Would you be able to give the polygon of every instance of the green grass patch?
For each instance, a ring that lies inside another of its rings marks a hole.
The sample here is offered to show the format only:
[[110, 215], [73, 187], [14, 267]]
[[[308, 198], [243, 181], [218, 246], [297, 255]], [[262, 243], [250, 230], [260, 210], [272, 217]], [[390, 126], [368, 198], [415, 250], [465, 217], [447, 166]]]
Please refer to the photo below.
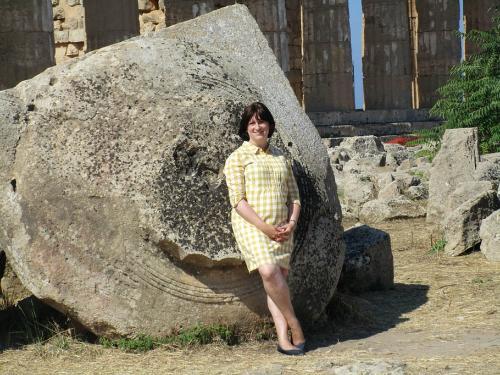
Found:
[[415, 158], [424, 157], [428, 158], [429, 161], [432, 162], [434, 158], [437, 154], [438, 150], [437, 148], [426, 148], [420, 150], [415, 153]]
[[107, 348], [117, 348], [127, 352], [145, 352], [163, 346], [175, 348], [180, 348], [210, 344], [216, 342], [231, 346], [238, 344], [244, 341], [255, 340], [268, 340], [274, 338], [272, 325], [266, 321], [261, 323], [249, 330], [235, 325], [227, 325], [221, 324], [205, 325], [199, 324], [195, 326], [187, 328], [172, 331], [170, 335], [163, 337], [155, 337], [147, 335], [140, 335], [130, 338], [111, 339], [103, 337], [98, 338], [99, 344]]
[[430, 250], [429, 251], [430, 253], [437, 254], [443, 252], [447, 242], [443, 239], [439, 239], [433, 243]]

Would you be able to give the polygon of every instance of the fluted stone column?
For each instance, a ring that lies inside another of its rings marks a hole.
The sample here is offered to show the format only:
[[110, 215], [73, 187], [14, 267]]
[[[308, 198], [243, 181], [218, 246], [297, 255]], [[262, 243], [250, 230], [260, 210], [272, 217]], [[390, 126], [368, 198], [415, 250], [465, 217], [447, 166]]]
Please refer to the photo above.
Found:
[[320, 0], [303, 0], [303, 42], [304, 64], [303, 69], [304, 91], [304, 106], [306, 111], [314, 112], [321, 111], [354, 110], [353, 72], [349, 24], [348, 5], [347, 0], [332, 0], [328, 2]]
[[47, 68], [55, 64], [54, 51], [54, 43], [51, 0], [0, 0], [0, 13], [1, 17], [0, 28], [0, 90], [11, 88], [21, 81], [33, 77]]
[[459, 26], [459, 0], [417, 0], [415, 4], [418, 20], [418, 42], [417, 65], [417, 82], [420, 108], [428, 108], [432, 107], [438, 98], [437, 89], [448, 81], [450, 68], [460, 62], [461, 51], [460, 44], [460, 39], [455, 33]]
[[83, 4], [85, 11], [85, 28], [87, 40], [87, 52], [130, 38], [139, 35], [139, 13], [137, 0], [106, 0], [105, 2], [98, 0], [85, 0]]
[[[476, 30], [489, 30], [492, 26], [492, 19], [494, 8], [500, 8], [500, 0], [463, 0], [464, 10], [464, 26], [465, 31]], [[466, 40], [465, 45], [465, 57], [469, 56], [477, 51], [477, 47], [472, 43]]]
[[362, 4], [364, 16], [364, 49], [363, 64], [365, 109], [407, 109], [412, 108], [411, 79], [411, 65], [409, 19], [407, 0], [394, 0], [390, 1], [378, 0], [363, 0]]

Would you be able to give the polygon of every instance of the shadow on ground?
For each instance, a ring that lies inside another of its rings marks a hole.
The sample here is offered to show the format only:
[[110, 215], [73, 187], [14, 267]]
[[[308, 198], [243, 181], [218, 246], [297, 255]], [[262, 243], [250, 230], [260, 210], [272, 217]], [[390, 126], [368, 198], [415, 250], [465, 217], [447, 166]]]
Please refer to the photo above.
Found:
[[72, 334], [77, 334], [86, 340], [89, 334], [63, 314], [45, 304], [34, 296], [30, 296], [20, 301], [16, 304], [10, 304], [2, 309], [0, 309], [0, 354], [3, 350], [18, 348], [35, 343], [42, 343], [55, 335], [70, 330]]
[[407, 320], [403, 315], [414, 310], [425, 304], [428, 300], [427, 294], [429, 289], [429, 285], [396, 283], [393, 289], [384, 291], [368, 292], [358, 295], [336, 294], [327, 308], [327, 315], [324, 320], [309, 329], [308, 346], [310, 350], [332, 345], [343, 341], [366, 338], [388, 330]]

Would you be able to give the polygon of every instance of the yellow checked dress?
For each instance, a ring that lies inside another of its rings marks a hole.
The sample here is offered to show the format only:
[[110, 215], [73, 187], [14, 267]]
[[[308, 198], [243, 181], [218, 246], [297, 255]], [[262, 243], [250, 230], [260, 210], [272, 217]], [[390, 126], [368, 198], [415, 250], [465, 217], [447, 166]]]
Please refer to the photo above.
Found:
[[261, 219], [269, 224], [274, 225], [287, 221], [289, 208], [294, 203], [301, 204], [297, 185], [290, 164], [279, 150], [271, 146], [265, 151], [249, 142], [245, 142], [230, 155], [226, 161], [224, 171], [228, 188], [230, 202], [233, 208], [231, 214], [231, 222], [236, 241], [246, 263], [249, 272], [264, 264], [277, 264], [284, 268], [289, 268], [290, 256], [293, 249], [293, 235], [286, 242], [280, 243], [272, 240], [266, 235], [239, 215], [234, 209], [241, 199], [245, 199]]

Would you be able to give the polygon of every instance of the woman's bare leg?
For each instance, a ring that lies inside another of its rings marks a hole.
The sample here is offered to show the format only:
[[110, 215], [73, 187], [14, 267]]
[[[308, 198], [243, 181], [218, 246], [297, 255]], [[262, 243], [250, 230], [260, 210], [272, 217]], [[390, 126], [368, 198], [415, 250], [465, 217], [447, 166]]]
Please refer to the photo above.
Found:
[[269, 304], [271, 313], [275, 321], [279, 342], [283, 349], [294, 349], [288, 339], [288, 333], [284, 337], [280, 337], [284, 324], [281, 317], [283, 317], [287, 327], [290, 327], [293, 339], [296, 344], [304, 342], [304, 338], [300, 323], [296, 316], [292, 306], [288, 286], [284, 274], [278, 265], [269, 264], [259, 267], [259, 272], [262, 278], [265, 290], [268, 296], [273, 304]]

